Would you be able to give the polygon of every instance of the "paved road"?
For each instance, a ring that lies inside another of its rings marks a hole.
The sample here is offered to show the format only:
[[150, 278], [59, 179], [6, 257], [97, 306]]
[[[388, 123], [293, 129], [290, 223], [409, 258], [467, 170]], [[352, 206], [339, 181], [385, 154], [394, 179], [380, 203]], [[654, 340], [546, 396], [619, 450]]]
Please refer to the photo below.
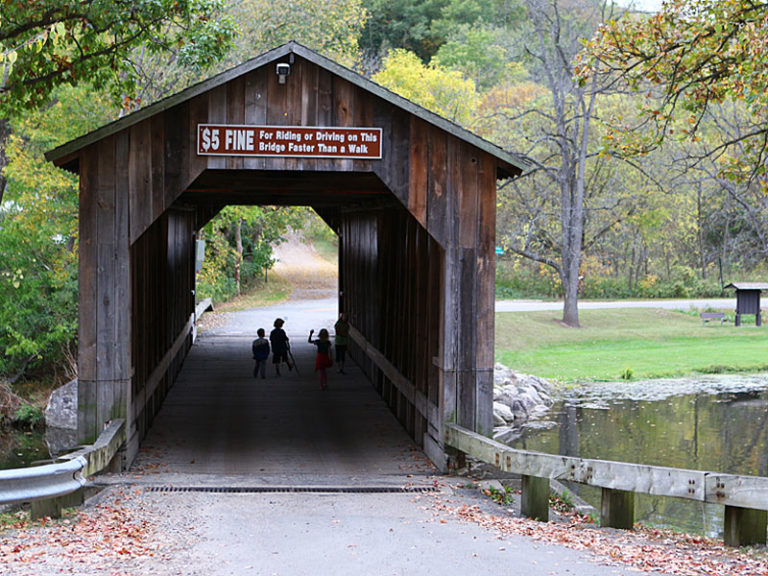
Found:
[[[313, 373], [313, 348], [305, 341], [308, 328], [331, 327], [336, 314], [335, 300], [315, 300], [232, 314], [226, 325], [200, 335], [129, 473], [101, 480], [107, 483], [183, 487], [214, 488], [222, 493], [130, 491], [155, 518], [179, 519], [165, 534], [182, 551], [156, 573], [214, 576], [259, 574], [263, 575], [310, 576], [440, 574], [462, 576], [489, 574], [540, 576], [618, 576], [637, 572], [596, 563], [589, 553], [541, 543], [519, 536], [500, 536], [491, 529], [465, 522], [445, 512], [445, 505], [458, 507], [467, 502], [451, 488], [458, 480], [439, 476], [356, 367], [351, 367], [346, 375], [331, 373], [328, 392], [321, 391]], [[276, 378], [271, 370], [267, 379], [253, 379], [249, 344], [257, 327], [269, 328], [275, 317], [284, 317], [299, 369]], [[403, 486], [440, 487], [440, 493], [388, 493], [384, 491]], [[351, 488], [368, 488], [370, 493], [344, 492]], [[177, 525], [191, 526], [178, 535]], [[248, 489], [250, 493], [230, 493], [235, 489]]]
[[[440, 512], [434, 507], [435, 497], [387, 494], [354, 494], [276, 495], [220, 497], [198, 506], [198, 530], [206, 536], [192, 552], [190, 565], [195, 566], [205, 575], [238, 576], [253, 574], [268, 576], [404, 576], [438, 574], [448, 576], [498, 575], [503, 576], [602, 576], [639, 575], [636, 571], [597, 564], [588, 553], [542, 544], [520, 536], [501, 537], [493, 531]], [[193, 504], [188, 497], [179, 500], [181, 506]]]
[[[231, 324], [225, 329], [230, 333], [251, 334], [250, 327], [263, 327], [268, 330], [277, 316], [287, 320], [286, 331], [292, 331], [297, 335], [307, 326], [314, 327], [316, 331], [321, 327], [332, 328], [337, 316], [337, 301], [334, 296], [312, 300], [305, 300], [297, 302], [290, 301], [276, 306], [242, 312], [238, 313], [240, 327]], [[718, 309], [735, 309], [735, 298], [712, 298], [704, 299], [640, 300], [587, 301], [579, 301], [580, 310], [631, 308], [654, 308], [680, 310], [713, 308]], [[495, 312], [559, 311], [563, 309], [563, 301], [517, 300], [497, 300], [495, 304]]]

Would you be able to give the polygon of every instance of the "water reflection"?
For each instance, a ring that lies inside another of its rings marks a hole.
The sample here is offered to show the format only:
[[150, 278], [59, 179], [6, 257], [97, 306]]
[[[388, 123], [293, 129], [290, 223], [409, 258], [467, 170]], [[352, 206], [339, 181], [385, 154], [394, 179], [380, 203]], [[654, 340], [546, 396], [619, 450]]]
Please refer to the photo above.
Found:
[[[751, 475], [768, 476], [768, 375], [753, 376], [715, 376], [698, 379], [670, 380], [629, 383], [600, 383], [566, 391], [549, 414], [550, 425], [524, 429], [520, 438], [508, 443], [513, 447], [571, 456]], [[722, 507], [668, 498], [637, 496], [636, 518], [645, 523], [672, 527], [718, 536], [722, 529]], [[599, 490], [574, 485], [573, 490], [599, 509]]]
[[45, 431], [35, 430], [30, 431], [10, 430], [5, 430], [0, 433], [0, 470], [25, 467], [51, 459], [78, 447], [76, 430], [48, 427]]
[[19, 468], [26, 467], [34, 462], [50, 458], [50, 453], [43, 434], [35, 431], [21, 431], [13, 430], [0, 433], [0, 470], [4, 469]]

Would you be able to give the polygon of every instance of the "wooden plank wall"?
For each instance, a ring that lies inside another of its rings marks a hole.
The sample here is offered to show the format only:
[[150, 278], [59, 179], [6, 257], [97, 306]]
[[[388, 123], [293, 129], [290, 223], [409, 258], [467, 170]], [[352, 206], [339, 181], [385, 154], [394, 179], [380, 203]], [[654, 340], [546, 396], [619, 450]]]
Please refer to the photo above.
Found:
[[439, 362], [443, 381], [441, 385], [443, 418], [484, 434], [492, 432], [492, 402], [493, 386], [496, 172], [496, 161], [493, 157], [415, 117], [410, 118], [408, 195], [406, 204], [414, 217], [445, 250], [443, 295], [442, 324], [440, 329], [444, 336]]
[[[339, 171], [375, 174], [391, 191], [401, 208], [359, 208], [346, 214], [346, 205], [324, 211], [330, 221], [341, 222], [343, 305], [353, 313], [352, 324], [438, 411], [439, 417], [424, 422], [425, 415], [404, 400], [371, 362], [361, 359], [378, 388], [416, 439], [428, 428], [438, 444], [443, 420], [486, 434], [492, 430], [493, 301], [496, 159], [485, 153], [306, 60], [296, 56], [287, 84], [280, 85], [272, 63], [147, 119], [80, 152], [81, 186], [81, 295], [80, 373], [85, 392], [81, 395], [83, 441], [100, 430], [104, 419], [125, 415], [130, 398], [139, 398], [146, 382], [177, 340], [193, 307], [193, 231], [225, 204], [218, 190], [210, 190], [205, 206], [188, 211], [178, 208], [184, 192], [206, 169], [232, 171], [233, 178], [257, 179], [259, 170]], [[196, 125], [204, 122], [318, 126], [375, 126], [383, 129], [383, 157], [381, 161], [359, 160], [201, 157], [196, 154]], [[156, 408], [153, 404], [136, 430], [143, 431]], [[139, 415], [144, 407], [134, 406], [132, 412]]]
[[129, 220], [124, 166], [117, 162], [117, 158], [123, 158], [127, 150], [127, 134], [118, 134], [84, 150], [80, 159], [80, 218], [79, 225], [80, 243], [79, 278], [80, 288], [78, 378], [79, 382], [78, 414], [79, 442], [93, 443], [106, 423], [116, 418], [125, 418], [131, 376], [130, 355], [123, 343], [130, 341], [130, 284], [128, 224]]
[[131, 252], [133, 297], [132, 312], [132, 354], [134, 369], [131, 397], [134, 403], [132, 411], [133, 420], [128, 427], [128, 438], [143, 438], [178, 373], [191, 343], [191, 339], [171, 361], [166, 373], [158, 376], [156, 370], [187, 324], [194, 309], [194, 241], [196, 213], [193, 208], [176, 206], [164, 213], [133, 246]]
[[[438, 356], [441, 341], [440, 326], [440, 273], [443, 250], [404, 208], [392, 208], [373, 213], [349, 214], [344, 218], [341, 230], [342, 246], [340, 261], [344, 295], [342, 311], [346, 312], [352, 324], [376, 350], [382, 354], [411, 386], [437, 408], [440, 396], [438, 371], [432, 360]], [[352, 346], [352, 355], [374, 384], [393, 412], [418, 443], [423, 443], [431, 410], [421, 413], [371, 359], [364, 355], [359, 347]]]

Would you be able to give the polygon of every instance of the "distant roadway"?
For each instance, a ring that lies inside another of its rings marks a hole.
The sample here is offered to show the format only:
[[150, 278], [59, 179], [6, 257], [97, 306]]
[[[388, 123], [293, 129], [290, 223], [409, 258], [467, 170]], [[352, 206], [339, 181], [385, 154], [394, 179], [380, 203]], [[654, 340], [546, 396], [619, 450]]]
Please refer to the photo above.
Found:
[[[578, 305], [580, 310], [630, 308], [658, 308], [672, 310], [687, 310], [691, 308], [702, 309], [708, 308], [721, 309], [735, 309], [736, 302], [735, 298], [711, 299], [650, 300], [630, 300], [590, 301], [580, 300]], [[495, 304], [495, 312], [502, 312], [558, 311], [563, 309], [563, 301], [515, 300], [497, 300]]]
[[[323, 327], [331, 329], [337, 316], [337, 299], [334, 295], [313, 299], [291, 299], [283, 303], [240, 313], [242, 319], [243, 333], [255, 332], [255, 327], [264, 327], [268, 332], [271, 328], [274, 318], [281, 317], [287, 322], [285, 328], [291, 338], [304, 333], [305, 326], [314, 327], [316, 331]], [[735, 310], [735, 297], [721, 299], [633, 300], [591, 301], [579, 300], [579, 310], [630, 308], [654, 308], [687, 310], [691, 308], [703, 309], [707, 308]], [[563, 301], [517, 300], [497, 300], [495, 304], [495, 312], [562, 311]], [[230, 326], [227, 331], [231, 335], [237, 330]]]

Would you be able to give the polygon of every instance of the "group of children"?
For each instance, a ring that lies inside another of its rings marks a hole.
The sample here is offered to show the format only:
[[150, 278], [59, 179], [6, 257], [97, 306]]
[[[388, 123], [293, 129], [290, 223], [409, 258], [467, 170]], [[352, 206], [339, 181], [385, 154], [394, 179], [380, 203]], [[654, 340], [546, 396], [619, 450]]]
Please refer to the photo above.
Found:
[[[349, 325], [345, 314], [341, 313], [334, 327], [335, 333], [334, 342], [332, 346], [328, 330], [324, 328], [319, 331], [317, 338], [313, 340], [314, 329], [309, 331], [308, 342], [316, 346], [317, 352], [315, 366], [315, 370], [319, 375], [320, 386], [322, 390], [327, 390], [327, 376], [326, 369], [333, 366], [333, 350], [335, 346], [337, 371], [343, 374], [349, 331]], [[277, 376], [281, 375], [280, 368], [284, 361], [290, 371], [292, 369], [289, 339], [283, 329], [284, 321], [279, 317], [274, 323], [274, 327], [267, 340], [263, 327], [257, 330], [258, 338], [252, 342], [252, 351], [255, 362], [254, 377], [266, 378], [266, 365], [271, 350], [273, 363]]]

